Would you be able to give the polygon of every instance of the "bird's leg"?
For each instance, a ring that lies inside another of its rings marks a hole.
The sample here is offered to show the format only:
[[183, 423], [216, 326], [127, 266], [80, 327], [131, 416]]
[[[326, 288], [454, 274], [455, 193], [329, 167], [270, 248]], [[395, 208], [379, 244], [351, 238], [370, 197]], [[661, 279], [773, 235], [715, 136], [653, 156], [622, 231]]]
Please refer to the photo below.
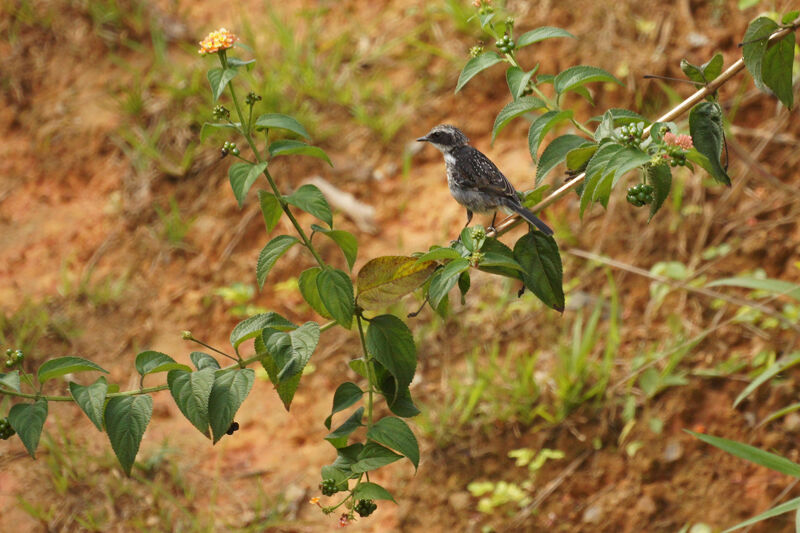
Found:
[[461, 232], [469, 225], [471, 221], [473, 216], [473, 212], [468, 209], [466, 210], [467, 214], [467, 221], [466, 223], [459, 234], [459, 235], [455, 242], [460, 242], [461, 238]]
[[467, 221], [465, 225], [462, 229], [462, 230], [467, 227], [470, 223], [473, 217], [473, 212], [469, 209], [466, 210], [467, 214]]
[[487, 229], [488, 232], [494, 232], [496, 233], [495, 223], [497, 215], [497, 211], [495, 211], [493, 216], [492, 221], [490, 225]]

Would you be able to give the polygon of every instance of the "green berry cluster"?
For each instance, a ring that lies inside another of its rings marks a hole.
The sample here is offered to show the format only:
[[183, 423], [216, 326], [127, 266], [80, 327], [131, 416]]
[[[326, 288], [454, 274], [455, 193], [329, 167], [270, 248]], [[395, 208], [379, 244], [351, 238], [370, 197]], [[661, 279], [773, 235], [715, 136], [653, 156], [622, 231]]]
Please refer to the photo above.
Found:
[[676, 153], [670, 153], [671, 157], [669, 165], [673, 167], [682, 166], [687, 166], [687, 161], [685, 153], [681, 150], [679, 151], [673, 151]]
[[629, 203], [637, 207], [641, 207], [648, 204], [652, 203], [654, 199], [654, 190], [653, 186], [645, 183], [642, 183], [637, 185], [633, 186], [628, 189], [626, 198]]
[[221, 151], [222, 158], [223, 157], [227, 156], [229, 153], [235, 155], [233, 156], [238, 156], [240, 152], [235, 143], [227, 141], [223, 144]]
[[371, 515], [377, 508], [377, 506], [372, 499], [362, 499], [358, 500], [353, 509], [362, 517], [367, 517]]
[[473, 46], [469, 49], [469, 54], [471, 58], [473, 58], [477, 57], [483, 53], [485, 51], [483, 43], [480, 43]]
[[336, 481], [333, 479], [323, 479], [319, 486], [320, 489], [323, 495], [327, 496], [331, 496], [339, 492]]
[[250, 106], [252, 106], [258, 101], [262, 101], [262, 96], [258, 95], [251, 91], [252, 92], [249, 92], [245, 100], [246, 104]]
[[212, 115], [215, 119], [219, 120], [224, 119], [230, 119], [230, 111], [222, 105], [218, 105], [213, 108]]
[[15, 434], [15, 430], [11, 426], [9, 422], [7, 417], [3, 417], [5, 418], [0, 418], [0, 440], [7, 440]]
[[515, 43], [507, 33], [505, 33], [502, 39], [496, 41], [496, 45], [499, 50], [503, 53], [508, 53], [512, 52], [515, 48]]
[[630, 146], [638, 147], [641, 142], [645, 126], [644, 121], [623, 126], [617, 129], [617, 136], [623, 144]]
[[5, 367], [10, 369], [19, 364], [24, 360], [24, 354], [20, 349], [14, 350], [8, 348], [5, 353], [6, 357]]

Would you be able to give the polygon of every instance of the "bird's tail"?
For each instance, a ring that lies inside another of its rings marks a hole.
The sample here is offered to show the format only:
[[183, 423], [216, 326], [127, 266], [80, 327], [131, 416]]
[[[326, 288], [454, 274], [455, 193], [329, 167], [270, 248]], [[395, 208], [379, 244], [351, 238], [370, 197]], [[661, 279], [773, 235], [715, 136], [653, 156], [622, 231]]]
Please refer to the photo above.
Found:
[[551, 235], [554, 233], [552, 229], [536, 216], [534, 213], [520, 205], [511, 205], [510, 208], [531, 224], [535, 226], [546, 235]]

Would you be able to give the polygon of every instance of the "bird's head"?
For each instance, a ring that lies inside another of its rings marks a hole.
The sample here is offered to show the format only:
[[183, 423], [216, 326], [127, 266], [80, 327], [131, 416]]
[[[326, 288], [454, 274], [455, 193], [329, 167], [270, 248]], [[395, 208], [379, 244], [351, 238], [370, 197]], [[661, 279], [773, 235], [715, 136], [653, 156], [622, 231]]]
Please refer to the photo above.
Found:
[[458, 128], [451, 125], [444, 124], [435, 126], [426, 136], [417, 139], [418, 142], [428, 142], [444, 153], [447, 153], [454, 148], [465, 145], [470, 141]]

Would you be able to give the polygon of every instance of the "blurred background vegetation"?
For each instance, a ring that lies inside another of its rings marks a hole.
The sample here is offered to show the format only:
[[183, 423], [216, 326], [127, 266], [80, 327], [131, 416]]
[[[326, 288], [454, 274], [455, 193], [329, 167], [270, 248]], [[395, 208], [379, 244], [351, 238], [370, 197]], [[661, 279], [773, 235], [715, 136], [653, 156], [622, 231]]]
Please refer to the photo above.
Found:
[[[463, 222], [463, 211], [448, 195], [439, 153], [419, 150], [414, 140], [439, 122], [457, 123], [521, 190], [534, 186], [523, 121], [514, 123], [490, 146], [491, 124], [508, 98], [501, 70], [487, 72], [454, 96], [453, 89], [469, 48], [484, 39], [467, 0], [362, 2], [355, 0], [218, 3], [126, 0], [0, 0], [0, 346], [23, 349], [31, 366], [56, 355], [82, 355], [103, 364], [122, 385], [134, 385], [132, 358], [141, 349], [158, 349], [183, 361], [191, 350], [179, 337], [185, 328], [211, 343], [223, 343], [240, 317], [271, 308], [299, 321], [314, 317], [295, 289], [305, 258], [293, 249], [272, 275], [277, 283], [256, 292], [253, 266], [265, 239], [255, 203], [237, 209], [220, 156], [221, 133], [200, 142], [201, 125], [210, 118], [211, 103], [197, 41], [211, 30], [225, 25], [250, 46], [257, 64], [248, 79], [266, 111], [293, 114], [336, 164], [332, 171], [313, 159], [275, 160], [272, 169], [286, 191], [319, 177], [376, 211], [374, 217], [339, 211], [336, 224], [360, 236], [359, 264], [379, 254], [406, 254], [449, 241]], [[704, 446], [681, 430], [686, 428], [740, 440], [797, 460], [797, 371], [800, 265], [797, 121], [742, 74], [722, 89], [733, 188], [714, 186], [703, 173], [676, 172], [671, 204], [650, 223], [619, 194], [579, 219], [576, 196], [545, 212], [564, 253], [567, 311], [560, 317], [510, 282], [473, 276], [474, 291], [443, 320], [427, 311], [409, 322], [419, 346], [420, 366], [413, 388], [425, 409], [414, 422], [424, 455], [416, 477], [400, 462], [381, 480], [399, 499], [350, 527], [368, 531], [717, 531], [799, 492], [787, 479]], [[27, 458], [18, 439], [0, 444], [0, 530], [61, 531], [317, 531], [337, 524], [306, 501], [318, 493], [319, 467], [332, 459], [323, 424], [337, 383], [354, 377], [346, 365], [357, 349], [351, 338], [333, 332], [314, 358], [288, 415], [265, 380], [258, 382], [240, 414], [242, 431], [213, 448], [193, 430], [167, 398], [159, 398], [132, 478], [124, 479], [108, 446], [73, 405], [55, 405], [36, 463]], [[584, 119], [611, 107], [629, 107], [653, 119], [692, 92], [691, 85], [641, 79], [646, 74], [680, 77], [680, 58], [701, 64], [719, 50], [729, 66], [749, 20], [761, 13], [791, 9], [788, 1], [507, 1], [519, 32], [542, 25], [561, 26], [579, 38], [571, 42], [548, 41], [522, 50], [519, 60], [551, 74], [578, 63], [603, 67], [625, 82], [625, 87], [596, 87], [594, 109], [576, 99], [576, 113]], [[793, 520], [779, 518], [752, 531], [793, 531]], [[342, 260], [332, 244], [318, 243], [328, 259]], [[761, 280], [732, 286], [713, 283], [730, 278]], [[410, 300], [400, 314], [420, 305]]]

